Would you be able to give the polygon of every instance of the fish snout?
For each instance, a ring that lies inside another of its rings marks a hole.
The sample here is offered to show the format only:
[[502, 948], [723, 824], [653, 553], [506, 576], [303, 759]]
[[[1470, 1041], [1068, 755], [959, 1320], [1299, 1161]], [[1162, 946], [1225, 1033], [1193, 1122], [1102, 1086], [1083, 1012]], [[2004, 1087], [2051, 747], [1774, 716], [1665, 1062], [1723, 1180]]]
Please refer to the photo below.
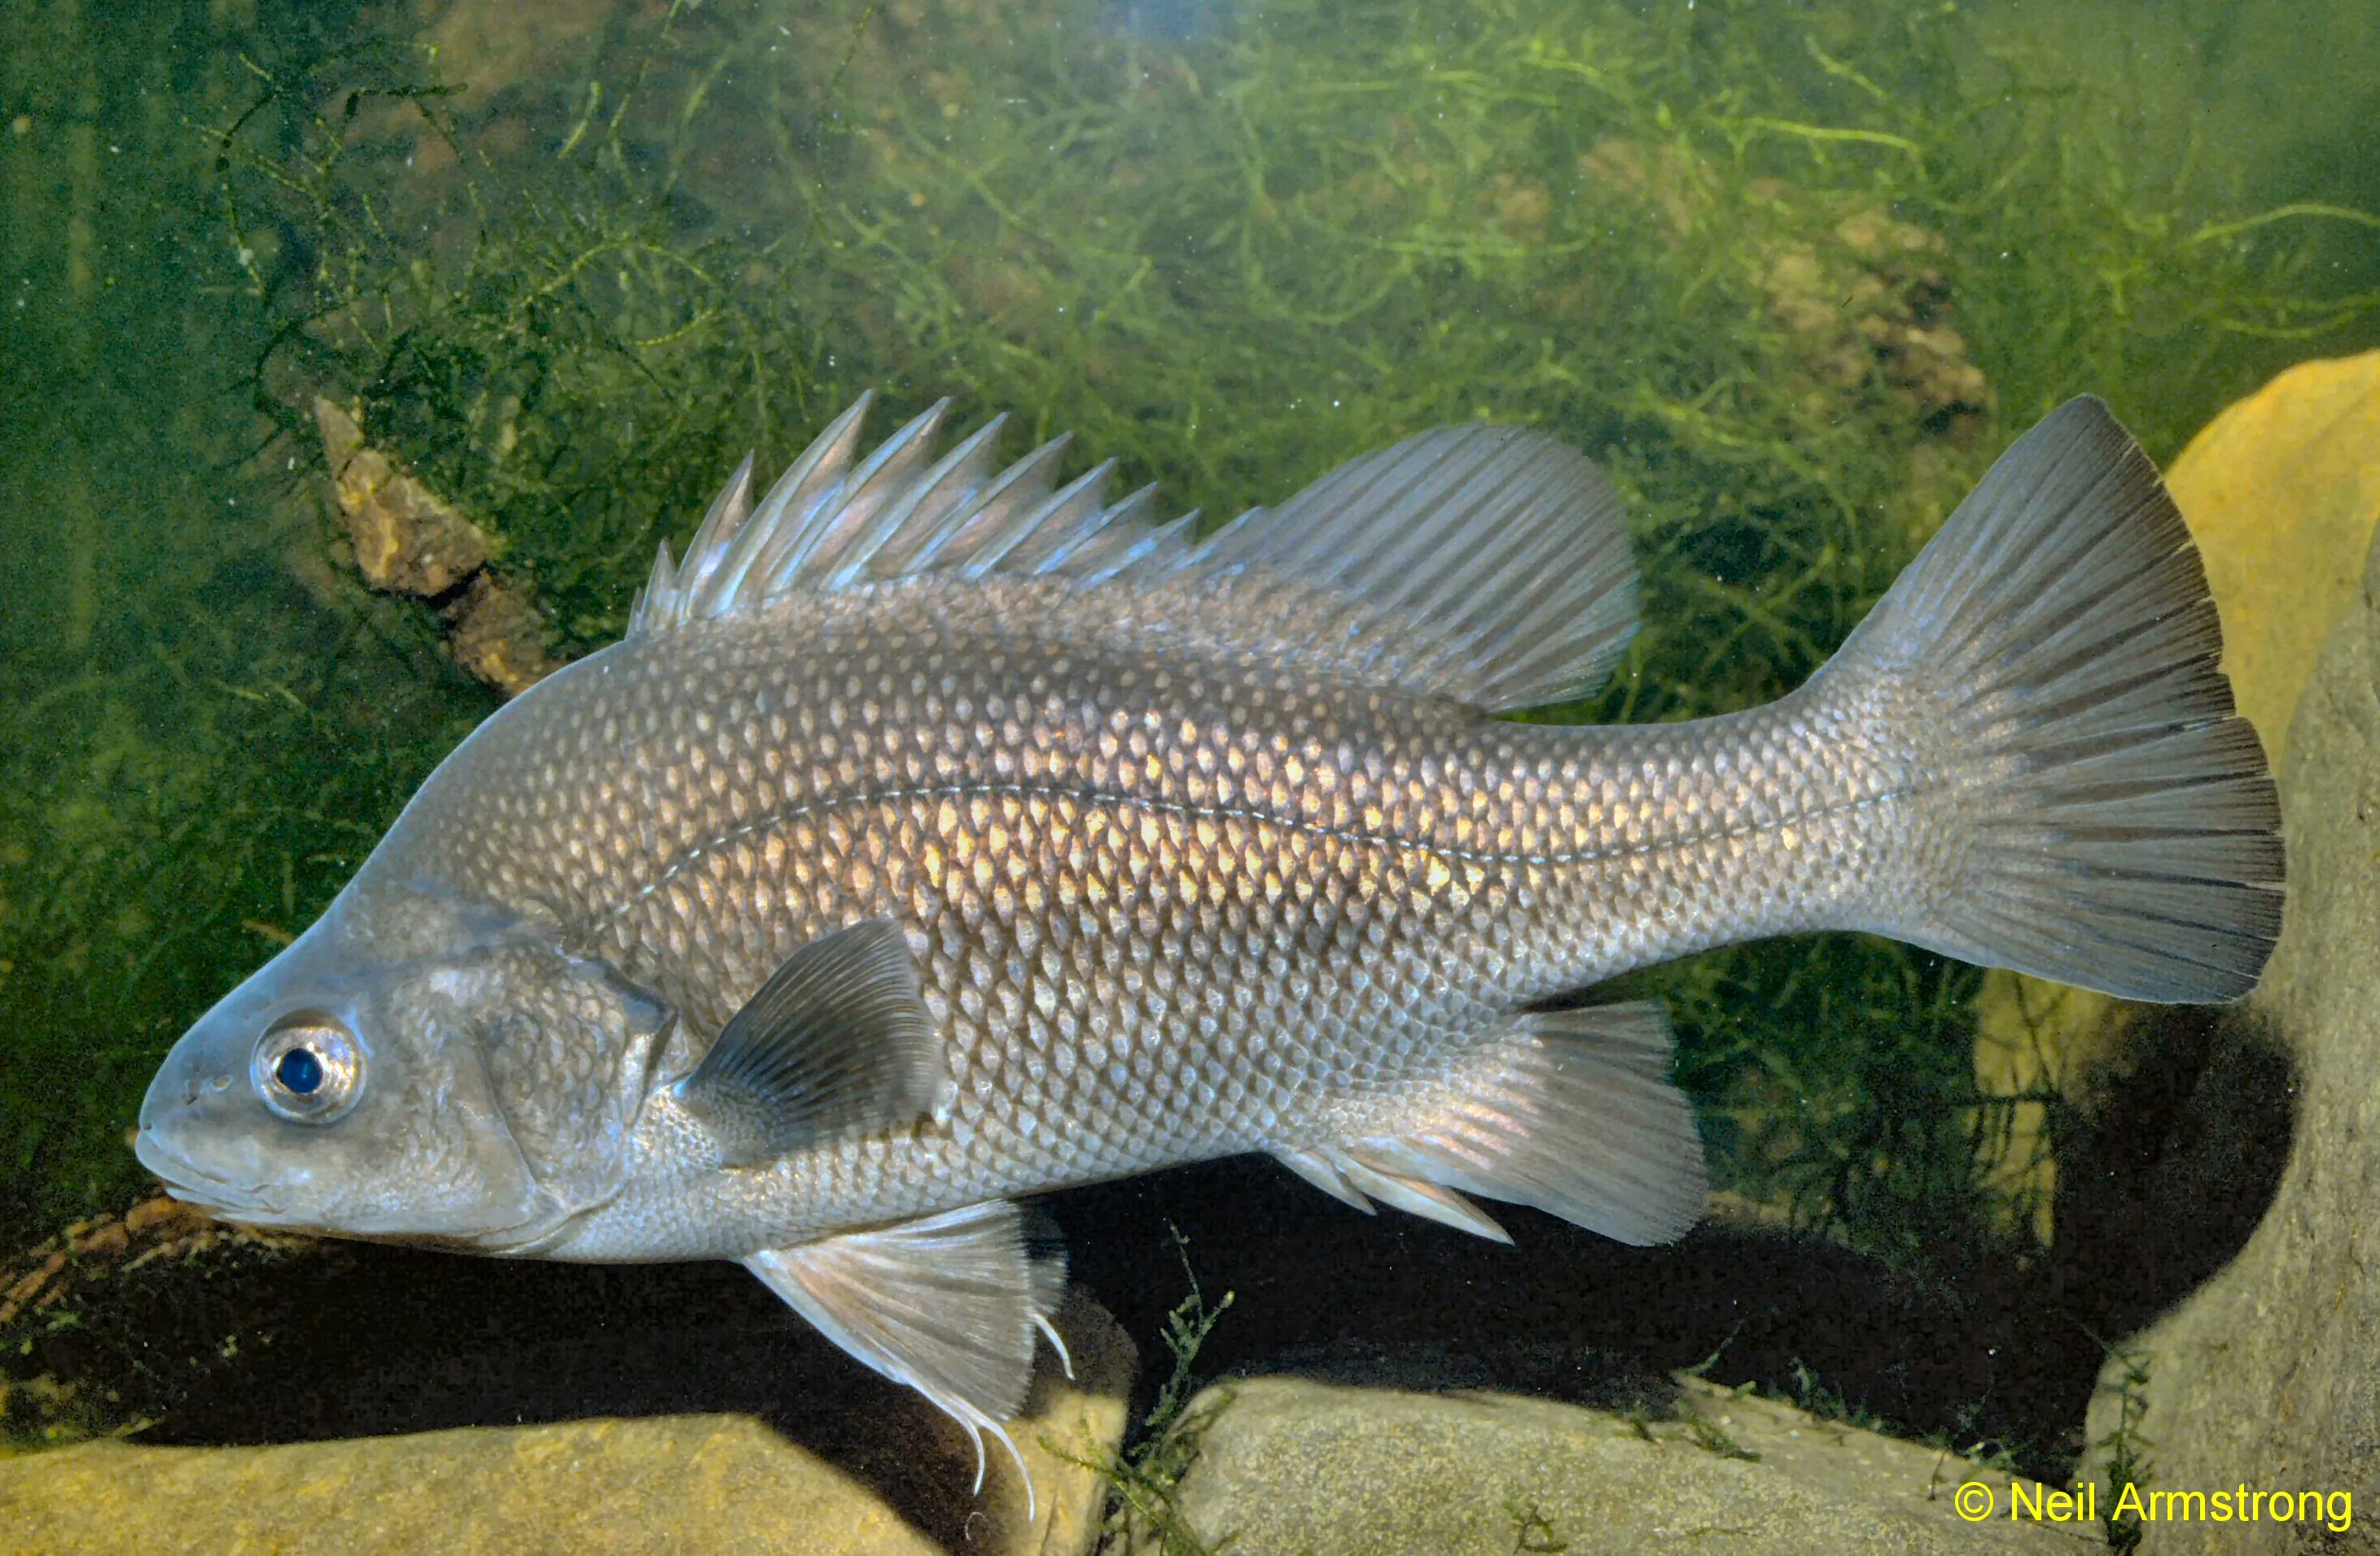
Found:
[[236, 1218], [271, 1212], [272, 1208], [257, 1191], [265, 1173], [251, 1122], [242, 1117], [237, 1078], [230, 1066], [207, 1054], [177, 1051], [169, 1056], [151, 1083], [140, 1112], [133, 1151], [144, 1168], [156, 1175], [174, 1197]]
[[212, 1054], [191, 1052], [189, 1044], [168, 1055], [148, 1088], [139, 1116], [139, 1128], [145, 1135], [153, 1130], [170, 1128], [174, 1121], [187, 1116], [212, 1100], [228, 1094], [236, 1079], [231, 1065]]

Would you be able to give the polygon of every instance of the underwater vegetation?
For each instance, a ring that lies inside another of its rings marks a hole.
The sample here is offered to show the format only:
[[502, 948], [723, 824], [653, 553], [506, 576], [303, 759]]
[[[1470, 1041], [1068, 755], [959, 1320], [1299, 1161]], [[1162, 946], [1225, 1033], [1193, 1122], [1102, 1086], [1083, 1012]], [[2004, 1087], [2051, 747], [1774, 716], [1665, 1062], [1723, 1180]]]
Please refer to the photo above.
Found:
[[[476, 53], [451, 25], [431, 55], [405, 7], [155, 6], [156, 30], [101, 29], [52, 7], [7, 7], [49, 43], [5, 63], [10, 263], [59, 300], [7, 321], [5, 424], [0, 497], [55, 517], [56, 537], [0, 640], [0, 1228], [15, 1246], [140, 1192], [123, 1132], [173, 1035], [323, 906], [427, 769], [494, 702], [443, 650], [442, 607], [370, 592], [328, 500], [315, 397], [352, 408], [365, 437], [486, 532], [491, 577], [534, 604], [561, 658], [615, 637], [660, 539], [677, 546], [742, 453], [781, 463], [861, 386], [882, 385], [895, 416], [952, 394], [965, 423], [1014, 409], [1013, 447], [1073, 428], [1079, 467], [1107, 456], [1218, 520], [1413, 431], [1482, 415], [1537, 424], [1597, 457], [1625, 496], [1645, 565], [1645, 626], [1608, 695], [1542, 717], [1664, 720], [1766, 701], [1820, 663], [2010, 434], [2075, 391], [2102, 393], [2160, 456], [2277, 361], [2368, 337], [2374, 300], [2325, 261], [2350, 209], [2240, 207], [2192, 183], [2141, 184], [2120, 127], [2072, 87], [1977, 55], [1956, 10], [1875, 5], [1634, 8], [1550, 1], [1177, 7], [1150, 28], [1129, 6], [903, 3], [627, 7], [585, 25], [565, 55]], [[1628, 994], [1668, 999], [1719, 1183], [1896, 1259], [1939, 1269], [2030, 1252], [2034, 1217], [1985, 1168], [2016, 1101], [1976, 1087], [1970, 969], [1900, 945], [1849, 937], [1743, 947], [1630, 979]], [[145, 362], [81, 374], [113, 342], [177, 333]], [[143, 164], [118, 174], [100, 128]]]

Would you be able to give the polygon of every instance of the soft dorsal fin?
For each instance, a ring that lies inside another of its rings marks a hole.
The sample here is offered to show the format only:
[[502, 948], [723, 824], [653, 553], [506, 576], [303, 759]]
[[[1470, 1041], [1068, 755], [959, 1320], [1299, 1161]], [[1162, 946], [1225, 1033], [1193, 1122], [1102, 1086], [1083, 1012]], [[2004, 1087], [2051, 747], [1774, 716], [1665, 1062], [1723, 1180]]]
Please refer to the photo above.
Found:
[[757, 608], [774, 600], [923, 576], [1062, 577], [1077, 586], [1156, 590], [1167, 606], [1150, 619], [1160, 631], [1176, 613], [1196, 636], [1257, 651], [1303, 653], [1318, 670], [1499, 711], [1560, 699], [1592, 688], [1610, 669], [1636, 626], [1636, 577], [1617, 499], [1599, 471], [1576, 451], [1529, 429], [1483, 424], [1439, 429], [1351, 461], [1275, 509], [1252, 509], [1202, 542], [1193, 541], [1194, 514], [1149, 527], [1152, 487], [1109, 504], [1112, 461], [1058, 489], [1053, 480], [1067, 440], [1057, 438], [995, 473], [998, 417], [937, 461], [930, 449], [949, 402], [937, 403], [862, 460], [856, 457], [865, 396], [830, 426], [756, 504], [747, 460], [711, 506], [681, 564], [663, 547], [629, 624], [630, 638]]
[[1262, 573], [1285, 585], [1325, 588], [1349, 602], [1332, 652], [1377, 679], [1496, 711], [1547, 703], [1589, 691], [1608, 675], [1637, 626], [1636, 574], [1617, 496], [1594, 464], [1559, 441], [1527, 429], [1484, 423], [1438, 429], [1352, 461], [1318, 480], [1277, 509], [1246, 513], [1199, 548], [1187, 565], [1202, 571]]
[[750, 1165], [839, 1136], [901, 1125], [931, 1109], [945, 1066], [903, 930], [890, 919], [874, 918], [808, 943], [794, 953], [729, 1021], [699, 1064], [674, 1086], [681, 1105], [709, 1126], [728, 1165]]

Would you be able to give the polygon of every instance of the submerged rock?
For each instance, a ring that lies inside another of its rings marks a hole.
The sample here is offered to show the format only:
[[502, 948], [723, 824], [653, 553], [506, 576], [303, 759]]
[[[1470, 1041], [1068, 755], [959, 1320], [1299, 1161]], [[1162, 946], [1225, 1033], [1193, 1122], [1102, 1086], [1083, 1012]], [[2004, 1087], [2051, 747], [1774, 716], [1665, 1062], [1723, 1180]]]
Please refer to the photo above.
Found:
[[[2247, 1013], [2286, 1045], [2298, 1072], [2298, 1117], [2288, 1164], [2272, 1205], [2237, 1258], [2177, 1311], [2126, 1345], [2103, 1377], [2090, 1433], [2105, 1456], [2128, 1452], [2145, 1465], [2144, 1484], [2160, 1490], [2358, 1493], [2368, 1505], [2380, 1480], [2380, 1372], [2373, 1366], [2371, 1336], [2380, 1330], [2380, 1248], [2375, 1248], [2372, 1211], [2380, 1195], [2380, 547], [2366, 551], [2362, 583], [2331, 632], [2290, 722], [2283, 795], [2291, 893], [2283, 940]], [[2143, 1526], [2149, 1552], [2380, 1550], [2371, 1534], [2331, 1528], [2332, 1519], [2160, 1522]], [[2337, 454], [2363, 459], [2358, 484], [2339, 483], [2380, 509], [2380, 444], [2368, 433]], [[2305, 557], [2307, 611], [2316, 608], [2330, 565]], [[2371, 373], [2370, 404], [2380, 404], [2380, 363]]]
[[[1792, 1407], [1689, 1380], [1665, 1421], [1505, 1394], [1417, 1394], [1267, 1377], [1208, 1392], [1191, 1405], [1191, 1418], [1211, 1413], [1197, 1459], [1180, 1485], [1179, 1510], [1205, 1541], [1248, 1552], [1310, 1552], [1314, 1556], [1493, 1556], [1559, 1550], [1572, 1556], [1665, 1550], [1782, 1556], [1973, 1551], [2079, 1552], [2103, 1544], [2103, 1528], [2077, 1502], [2052, 1503], [2050, 1489], [1979, 1469], [1956, 1455], [1813, 1416]], [[1988, 1490], [1991, 1513], [1971, 1523], [1953, 1505], [1966, 1481]], [[2013, 1486], [2045, 1511], [2062, 1506], [2064, 1523], [2010, 1516]]]
[[367, 441], [353, 413], [320, 396], [312, 407], [323, 442], [336, 504], [365, 581], [374, 590], [428, 597], [444, 596], [480, 570], [492, 553], [488, 535]]
[[332, 494], [365, 583], [376, 590], [442, 602], [449, 651], [468, 672], [507, 697], [516, 696], [560, 663], [547, 651], [547, 624], [535, 603], [524, 594], [497, 581], [487, 567], [495, 547], [487, 533], [368, 441], [354, 413], [319, 395], [311, 405], [332, 475]]
[[[982, 1497], [969, 1496], [975, 1459], [959, 1429], [922, 1404], [872, 1428], [867, 1456], [832, 1464], [750, 1416], [714, 1415], [592, 1419], [252, 1447], [181, 1448], [103, 1441], [0, 1461], [0, 1526], [10, 1552], [797, 1552], [804, 1556], [926, 1554], [949, 1548], [1051, 1556], [1088, 1550], [1098, 1535], [1105, 1482], [1078, 1462], [1111, 1456], [1121, 1439], [1135, 1360], [1132, 1343], [1102, 1311], [1078, 1295], [1058, 1320], [1071, 1345], [1077, 1378], [1042, 1376], [1026, 1416], [1010, 1428], [1039, 1490], [1036, 1517], [1026, 1520], [1024, 1489], [998, 1450]], [[887, 1496], [886, 1483], [898, 1481], [910, 1496]]]

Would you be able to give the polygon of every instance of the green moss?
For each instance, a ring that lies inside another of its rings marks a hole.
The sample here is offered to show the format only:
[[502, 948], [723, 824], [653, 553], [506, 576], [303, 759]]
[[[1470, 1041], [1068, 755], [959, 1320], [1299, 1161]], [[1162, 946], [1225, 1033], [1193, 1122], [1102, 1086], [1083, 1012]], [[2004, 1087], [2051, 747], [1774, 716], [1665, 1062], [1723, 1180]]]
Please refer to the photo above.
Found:
[[1162, 1339], [1172, 1364], [1149, 1410], [1121, 1452], [1087, 1461], [1052, 1450], [1099, 1475], [1107, 1489], [1098, 1550], [1108, 1556], [1156, 1551], [1160, 1556], [1211, 1556], [1232, 1544], [1229, 1533], [1209, 1545], [1190, 1524], [1178, 1504], [1180, 1481], [1199, 1455], [1208, 1430], [1232, 1400], [1228, 1389], [1203, 1409], [1190, 1408], [1201, 1387], [1196, 1366], [1198, 1353], [1234, 1299], [1231, 1292], [1211, 1307], [1206, 1303], [1184, 1239], [1176, 1228], [1172, 1234], [1189, 1292], [1169, 1315]]

